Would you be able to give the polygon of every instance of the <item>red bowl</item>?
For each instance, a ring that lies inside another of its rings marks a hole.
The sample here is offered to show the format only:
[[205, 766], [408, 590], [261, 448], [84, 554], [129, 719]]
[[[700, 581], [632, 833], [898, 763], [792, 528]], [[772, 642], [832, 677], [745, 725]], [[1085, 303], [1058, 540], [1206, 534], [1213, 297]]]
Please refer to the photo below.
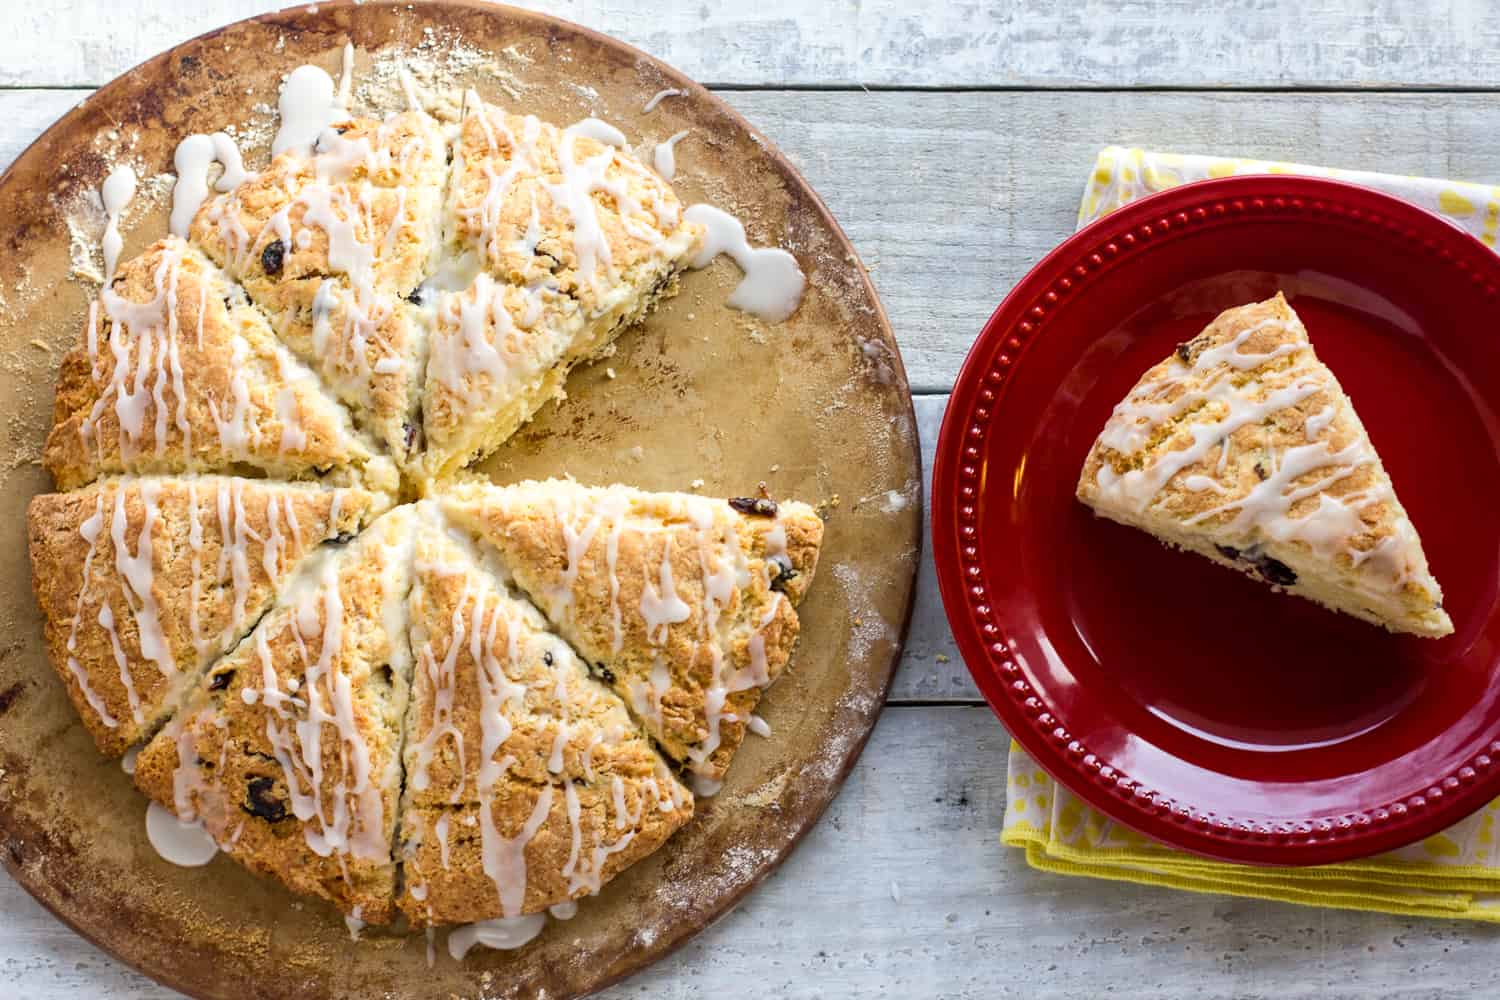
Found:
[[[982, 693], [1018, 742], [1058, 781], [1110, 817], [1162, 842], [1212, 857], [1261, 864], [1326, 864], [1397, 848], [1449, 826], [1500, 794], [1500, 416], [1500, 256], [1436, 215], [1375, 191], [1322, 179], [1266, 174], [1185, 185], [1131, 204], [1078, 232], [1037, 265], [997, 309], [966, 358], [941, 429], [931, 494], [934, 551], [944, 604], [960, 649]], [[1350, 394], [1421, 537], [1457, 632], [1442, 640], [1401, 637], [1294, 598], [1094, 515], [1073, 498], [1079, 469], [1111, 410], [1143, 372], [1226, 308], [1267, 298], [1280, 288], [1299, 312], [1318, 352]]]

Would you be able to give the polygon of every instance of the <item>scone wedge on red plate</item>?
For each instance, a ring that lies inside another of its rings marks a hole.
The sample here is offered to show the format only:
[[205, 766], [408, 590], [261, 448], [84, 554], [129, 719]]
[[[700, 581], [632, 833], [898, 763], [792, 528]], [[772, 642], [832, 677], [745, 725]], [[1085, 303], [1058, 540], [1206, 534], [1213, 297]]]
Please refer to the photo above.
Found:
[[1273, 299], [1228, 310], [1147, 372], [1114, 410], [1087, 457], [1077, 487], [1077, 497], [1101, 516], [1147, 531], [1164, 542], [1257, 577], [1273, 587], [1397, 632], [1438, 638], [1454, 631], [1418, 536], [1354, 408], [1332, 371], [1318, 359], [1301, 320], [1279, 292]]

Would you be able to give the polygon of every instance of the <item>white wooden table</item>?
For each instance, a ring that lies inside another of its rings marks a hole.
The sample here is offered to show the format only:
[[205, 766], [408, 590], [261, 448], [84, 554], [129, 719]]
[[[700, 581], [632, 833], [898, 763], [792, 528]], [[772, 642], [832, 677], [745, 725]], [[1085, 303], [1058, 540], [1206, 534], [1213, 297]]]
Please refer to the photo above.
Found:
[[[871, 268], [904, 352], [929, 455], [956, 368], [990, 310], [1031, 264], [1071, 231], [1082, 184], [1098, 147], [1116, 141], [1179, 151], [1220, 152], [1500, 182], [1500, 0], [927, 0], [754, 0], [560, 0], [534, 5], [634, 43], [714, 87], [784, 148], [827, 201]], [[929, 559], [922, 571], [916, 615], [889, 709], [843, 793], [793, 858], [736, 911], [671, 958], [610, 992], [610, 997], [964, 997], [1035, 996], [1270, 997], [1496, 995], [1500, 929], [1226, 899], [1042, 875], [998, 844], [1007, 739], [967, 678], [942, 615]], [[0, 166], [90, 89], [157, 51], [206, 29], [280, 5], [266, 0], [9, 0], [0, 6]], [[0, 997], [33, 1000], [176, 997], [81, 941], [0, 875]]]

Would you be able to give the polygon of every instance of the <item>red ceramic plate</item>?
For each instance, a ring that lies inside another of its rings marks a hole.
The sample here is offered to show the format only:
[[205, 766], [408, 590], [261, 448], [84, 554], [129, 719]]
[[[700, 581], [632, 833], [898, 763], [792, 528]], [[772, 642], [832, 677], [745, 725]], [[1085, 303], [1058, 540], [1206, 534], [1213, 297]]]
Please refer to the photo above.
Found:
[[[945, 606], [967, 664], [991, 706], [1017, 740], [1056, 779], [1111, 817], [1163, 842], [1219, 858], [1263, 864], [1315, 864], [1351, 859], [1407, 844], [1458, 820], [1500, 794], [1500, 340], [1500, 257], [1435, 215], [1377, 192], [1321, 179], [1268, 175], [1194, 183], [1144, 199], [1084, 228], [1041, 262], [996, 311], [966, 359], [942, 427], [932, 485], [934, 549]], [[1350, 394], [1421, 536], [1457, 632], [1444, 640], [1403, 638], [1289, 596], [1091, 514], [1072, 496], [1078, 472], [1106, 417], [1144, 371], [1226, 308], [1270, 297], [1279, 288], [1293, 301], [1319, 353]]]

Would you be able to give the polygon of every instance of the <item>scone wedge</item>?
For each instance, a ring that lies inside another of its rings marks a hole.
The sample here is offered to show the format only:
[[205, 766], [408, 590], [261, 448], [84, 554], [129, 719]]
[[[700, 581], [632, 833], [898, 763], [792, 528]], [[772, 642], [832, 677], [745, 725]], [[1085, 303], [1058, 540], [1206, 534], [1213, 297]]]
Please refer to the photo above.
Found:
[[62, 489], [71, 489], [110, 474], [183, 474], [245, 470], [283, 479], [316, 479], [336, 485], [363, 485], [393, 494], [398, 487], [396, 466], [352, 425], [345, 409], [325, 389], [319, 377], [284, 346], [241, 289], [200, 252], [176, 237], [167, 237], [127, 263], [93, 303], [77, 347], [62, 362], [44, 463]]
[[84, 723], [102, 752], [115, 757], [152, 734], [189, 693], [210, 663], [237, 642], [272, 603], [277, 592], [322, 543], [350, 537], [375, 516], [384, 500], [366, 491], [224, 477], [105, 479], [76, 492], [37, 495], [28, 506], [27, 521], [34, 586], [44, 617], [48, 655]]
[[401, 823], [403, 886], [398, 903], [414, 925], [471, 922], [532, 914], [591, 893], [663, 844], [693, 813], [693, 799], [638, 729], [618, 697], [596, 679], [535, 608], [507, 584], [502, 564], [467, 532], [448, 524], [430, 500], [421, 504], [410, 612], [415, 670], [407, 721], [406, 790]]
[[1115, 410], [1086, 458], [1076, 496], [1100, 515], [1149, 532], [1161, 540], [1257, 577], [1273, 587], [1398, 632], [1438, 638], [1454, 631], [1418, 537], [1357, 414], [1333, 373], [1318, 359], [1298, 316], [1281, 296], [1229, 310], [1145, 374]]
[[493, 450], [549, 400], [561, 396], [568, 370], [583, 361], [608, 355], [621, 332], [644, 317], [657, 302], [676, 293], [678, 277], [701, 245], [702, 228], [683, 219], [682, 207], [670, 185], [623, 148], [609, 127], [591, 119], [562, 129], [533, 117], [509, 114], [468, 93], [444, 213], [444, 254], [494, 279], [468, 288], [457, 301], [438, 305], [423, 403], [431, 475], [446, 475]]
[[474, 482], [455, 483], [439, 499], [449, 516], [495, 547], [514, 580], [602, 680], [620, 695], [664, 753], [695, 776], [695, 790], [712, 791], [743, 739], [763, 690], [777, 679], [790, 657], [800, 627], [796, 609], [814, 573], [824, 525], [806, 504], [755, 498], [717, 500], [689, 494], [649, 493], [623, 486], [587, 487], [571, 481], [553, 480], [500, 487]]
[[405, 506], [387, 513], [347, 545], [321, 553], [231, 654], [213, 665], [188, 704], [139, 755], [134, 778], [139, 788], [185, 822], [198, 821], [223, 851], [253, 870], [275, 877], [294, 891], [323, 898], [350, 917], [370, 923], [388, 923], [394, 912], [396, 865], [392, 852], [401, 783], [401, 737], [412, 669], [406, 615], [411, 566], [413, 507]]

